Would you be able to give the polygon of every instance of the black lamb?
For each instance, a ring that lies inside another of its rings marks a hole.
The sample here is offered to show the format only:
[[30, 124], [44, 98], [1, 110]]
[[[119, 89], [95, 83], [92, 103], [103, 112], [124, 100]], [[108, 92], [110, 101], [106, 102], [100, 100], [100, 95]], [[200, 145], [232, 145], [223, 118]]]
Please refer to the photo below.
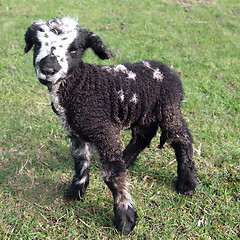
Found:
[[[196, 186], [196, 176], [193, 159], [192, 137], [181, 114], [180, 108], [183, 97], [182, 83], [178, 76], [168, 67], [161, 62], [153, 61], [145, 61], [109, 66], [87, 64], [82, 61], [82, 55], [87, 48], [91, 48], [100, 59], [107, 59], [113, 56], [99, 37], [87, 29], [79, 27], [76, 20], [66, 17], [62, 18], [53, 18], [47, 21], [37, 20], [27, 29], [25, 36], [26, 45], [25, 54], [34, 46], [34, 58], [33, 62], [39, 81], [48, 87], [51, 97], [52, 109], [58, 116], [63, 126], [67, 131], [71, 140], [71, 152], [75, 162], [75, 166], [72, 184], [64, 196], [69, 199], [80, 199], [84, 194], [89, 182], [89, 168], [91, 156], [91, 147], [96, 146], [102, 165], [102, 177], [113, 194], [114, 202], [114, 223], [117, 229], [125, 235], [131, 232], [135, 225], [137, 216], [131, 196], [128, 189], [127, 174], [127, 169], [135, 160], [141, 151], [148, 146], [160, 126], [162, 132], [159, 146], [162, 147], [167, 140], [175, 151], [178, 164], [178, 173], [177, 190], [183, 194], [192, 194]], [[126, 129], [132, 129], [132, 139], [123, 152], [121, 148], [120, 131]]]

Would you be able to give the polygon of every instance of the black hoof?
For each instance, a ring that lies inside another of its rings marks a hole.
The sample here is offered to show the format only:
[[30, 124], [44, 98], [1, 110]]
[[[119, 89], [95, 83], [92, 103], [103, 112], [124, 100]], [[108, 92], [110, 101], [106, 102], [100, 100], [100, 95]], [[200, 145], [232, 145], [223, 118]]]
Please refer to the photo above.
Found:
[[114, 208], [114, 214], [115, 212], [114, 223], [115, 225], [117, 230], [124, 235], [127, 235], [132, 231], [136, 224], [137, 214], [134, 208], [128, 207], [127, 209], [123, 208], [117, 208], [115, 205]]
[[72, 185], [71, 185], [67, 191], [64, 196], [67, 200], [80, 200], [82, 195], [81, 196], [81, 192], [80, 189], [77, 188]]
[[194, 192], [196, 187], [196, 183], [195, 182], [191, 183], [186, 183], [188, 184], [178, 181], [176, 185], [176, 188], [179, 193], [186, 195], [192, 195]]

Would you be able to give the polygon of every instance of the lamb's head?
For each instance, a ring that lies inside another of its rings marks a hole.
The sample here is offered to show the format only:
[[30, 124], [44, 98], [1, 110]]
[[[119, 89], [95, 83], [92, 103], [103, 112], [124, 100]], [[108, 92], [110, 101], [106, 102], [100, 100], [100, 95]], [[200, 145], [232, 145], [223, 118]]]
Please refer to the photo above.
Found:
[[37, 76], [41, 83], [46, 84], [50, 83], [54, 84], [60, 79], [64, 78], [73, 71], [75, 67], [79, 65], [84, 52], [87, 48], [91, 48], [100, 59], [107, 59], [113, 56], [112, 52], [108, 50], [99, 37], [86, 28], [82, 28], [78, 25], [76, 20], [68, 17], [63, 18], [53, 18], [47, 21], [37, 20], [32, 23], [28, 28], [25, 35], [26, 46], [24, 50], [26, 54], [32, 47], [34, 44], [34, 53], [33, 62]]

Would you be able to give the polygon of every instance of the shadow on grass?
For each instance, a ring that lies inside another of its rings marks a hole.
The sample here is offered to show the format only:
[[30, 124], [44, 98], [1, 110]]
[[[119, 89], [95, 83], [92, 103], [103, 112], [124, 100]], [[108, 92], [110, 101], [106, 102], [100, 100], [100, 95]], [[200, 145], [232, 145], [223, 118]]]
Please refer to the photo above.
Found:
[[[33, 212], [44, 216], [37, 216], [43, 223], [45, 218], [53, 224], [58, 221], [58, 216], [66, 216], [61, 219], [63, 226], [65, 221], [71, 221], [65, 219], [74, 219], [74, 221], [82, 225], [81, 227], [86, 228], [90, 226], [97, 229], [102, 229], [107, 232], [114, 231], [113, 222], [113, 199], [109, 190], [105, 185], [100, 177], [101, 164], [98, 158], [94, 156], [91, 162], [90, 185], [83, 199], [79, 201], [68, 201], [63, 198], [64, 194], [71, 183], [72, 179], [73, 162], [71, 158], [69, 150], [66, 146], [55, 146], [48, 150], [41, 152], [40, 160], [47, 165], [40, 165], [36, 156], [30, 160], [19, 174], [20, 166], [15, 176], [12, 170], [11, 177], [7, 171], [2, 175], [6, 176], [4, 187], [6, 191], [10, 192], [16, 201], [26, 202], [34, 208]], [[158, 185], [154, 188], [160, 190], [166, 186], [175, 193], [176, 174], [173, 173], [171, 169], [164, 168], [164, 162], [151, 162], [151, 159], [147, 160], [142, 158], [144, 152], [136, 162], [135, 166], [131, 166], [129, 170], [131, 177], [137, 180], [135, 184], [144, 189], [141, 185], [146, 183], [150, 185], [153, 180]], [[21, 159], [17, 160], [20, 164]], [[13, 158], [17, 159], [17, 155]]]
[[[10, 165], [3, 169], [1, 169], [1, 190], [6, 199], [11, 199], [11, 206], [19, 206], [19, 211], [25, 211], [34, 212], [38, 221], [45, 223], [48, 222], [55, 225], [55, 220], [60, 216], [67, 216], [61, 219], [62, 224], [64, 224], [64, 218], [68, 219], [66, 224], [70, 224], [74, 221], [80, 224], [79, 228], [90, 226], [96, 230], [100, 228], [108, 231], [114, 229], [112, 224], [113, 216], [112, 196], [109, 190], [104, 186], [106, 193], [103, 193], [102, 185], [98, 186], [99, 178], [94, 184], [94, 175], [100, 174], [99, 171], [99, 161], [94, 157], [92, 161], [91, 169], [92, 173], [91, 180], [91, 189], [88, 189], [83, 199], [79, 201], [69, 201], [65, 200], [64, 195], [72, 180], [72, 170], [73, 163], [71, 158], [69, 161], [69, 167], [67, 167], [66, 160], [66, 154], [62, 154], [57, 151], [55, 152], [52, 147], [51, 152], [52, 153], [44, 154], [53, 158], [58, 160], [53, 163], [44, 165], [40, 165], [36, 157], [28, 161], [26, 160], [26, 156], [22, 156], [18, 160], [18, 166], [14, 165], [12, 161], [7, 161]], [[43, 160], [42, 163], [46, 163], [43, 153], [40, 157]], [[17, 160], [17, 154], [12, 157]], [[22, 158], [24, 164], [24, 168], [22, 168]], [[64, 152], [66, 149], [64, 146], [63, 148]]]

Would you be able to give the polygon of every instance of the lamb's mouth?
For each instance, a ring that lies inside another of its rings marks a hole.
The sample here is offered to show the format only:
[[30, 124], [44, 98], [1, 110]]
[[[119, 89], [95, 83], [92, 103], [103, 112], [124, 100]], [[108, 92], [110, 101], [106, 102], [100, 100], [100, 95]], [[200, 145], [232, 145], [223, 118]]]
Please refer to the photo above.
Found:
[[54, 84], [65, 77], [65, 74], [61, 70], [52, 75], [50, 74], [45, 74], [41, 71], [39, 67], [36, 66], [35, 71], [36, 69], [36, 74], [40, 82], [45, 85], [52, 84]]
[[38, 77], [40, 83], [44, 85], [48, 85], [51, 84], [51, 81], [46, 80], [48, 79], [43, 79]]

